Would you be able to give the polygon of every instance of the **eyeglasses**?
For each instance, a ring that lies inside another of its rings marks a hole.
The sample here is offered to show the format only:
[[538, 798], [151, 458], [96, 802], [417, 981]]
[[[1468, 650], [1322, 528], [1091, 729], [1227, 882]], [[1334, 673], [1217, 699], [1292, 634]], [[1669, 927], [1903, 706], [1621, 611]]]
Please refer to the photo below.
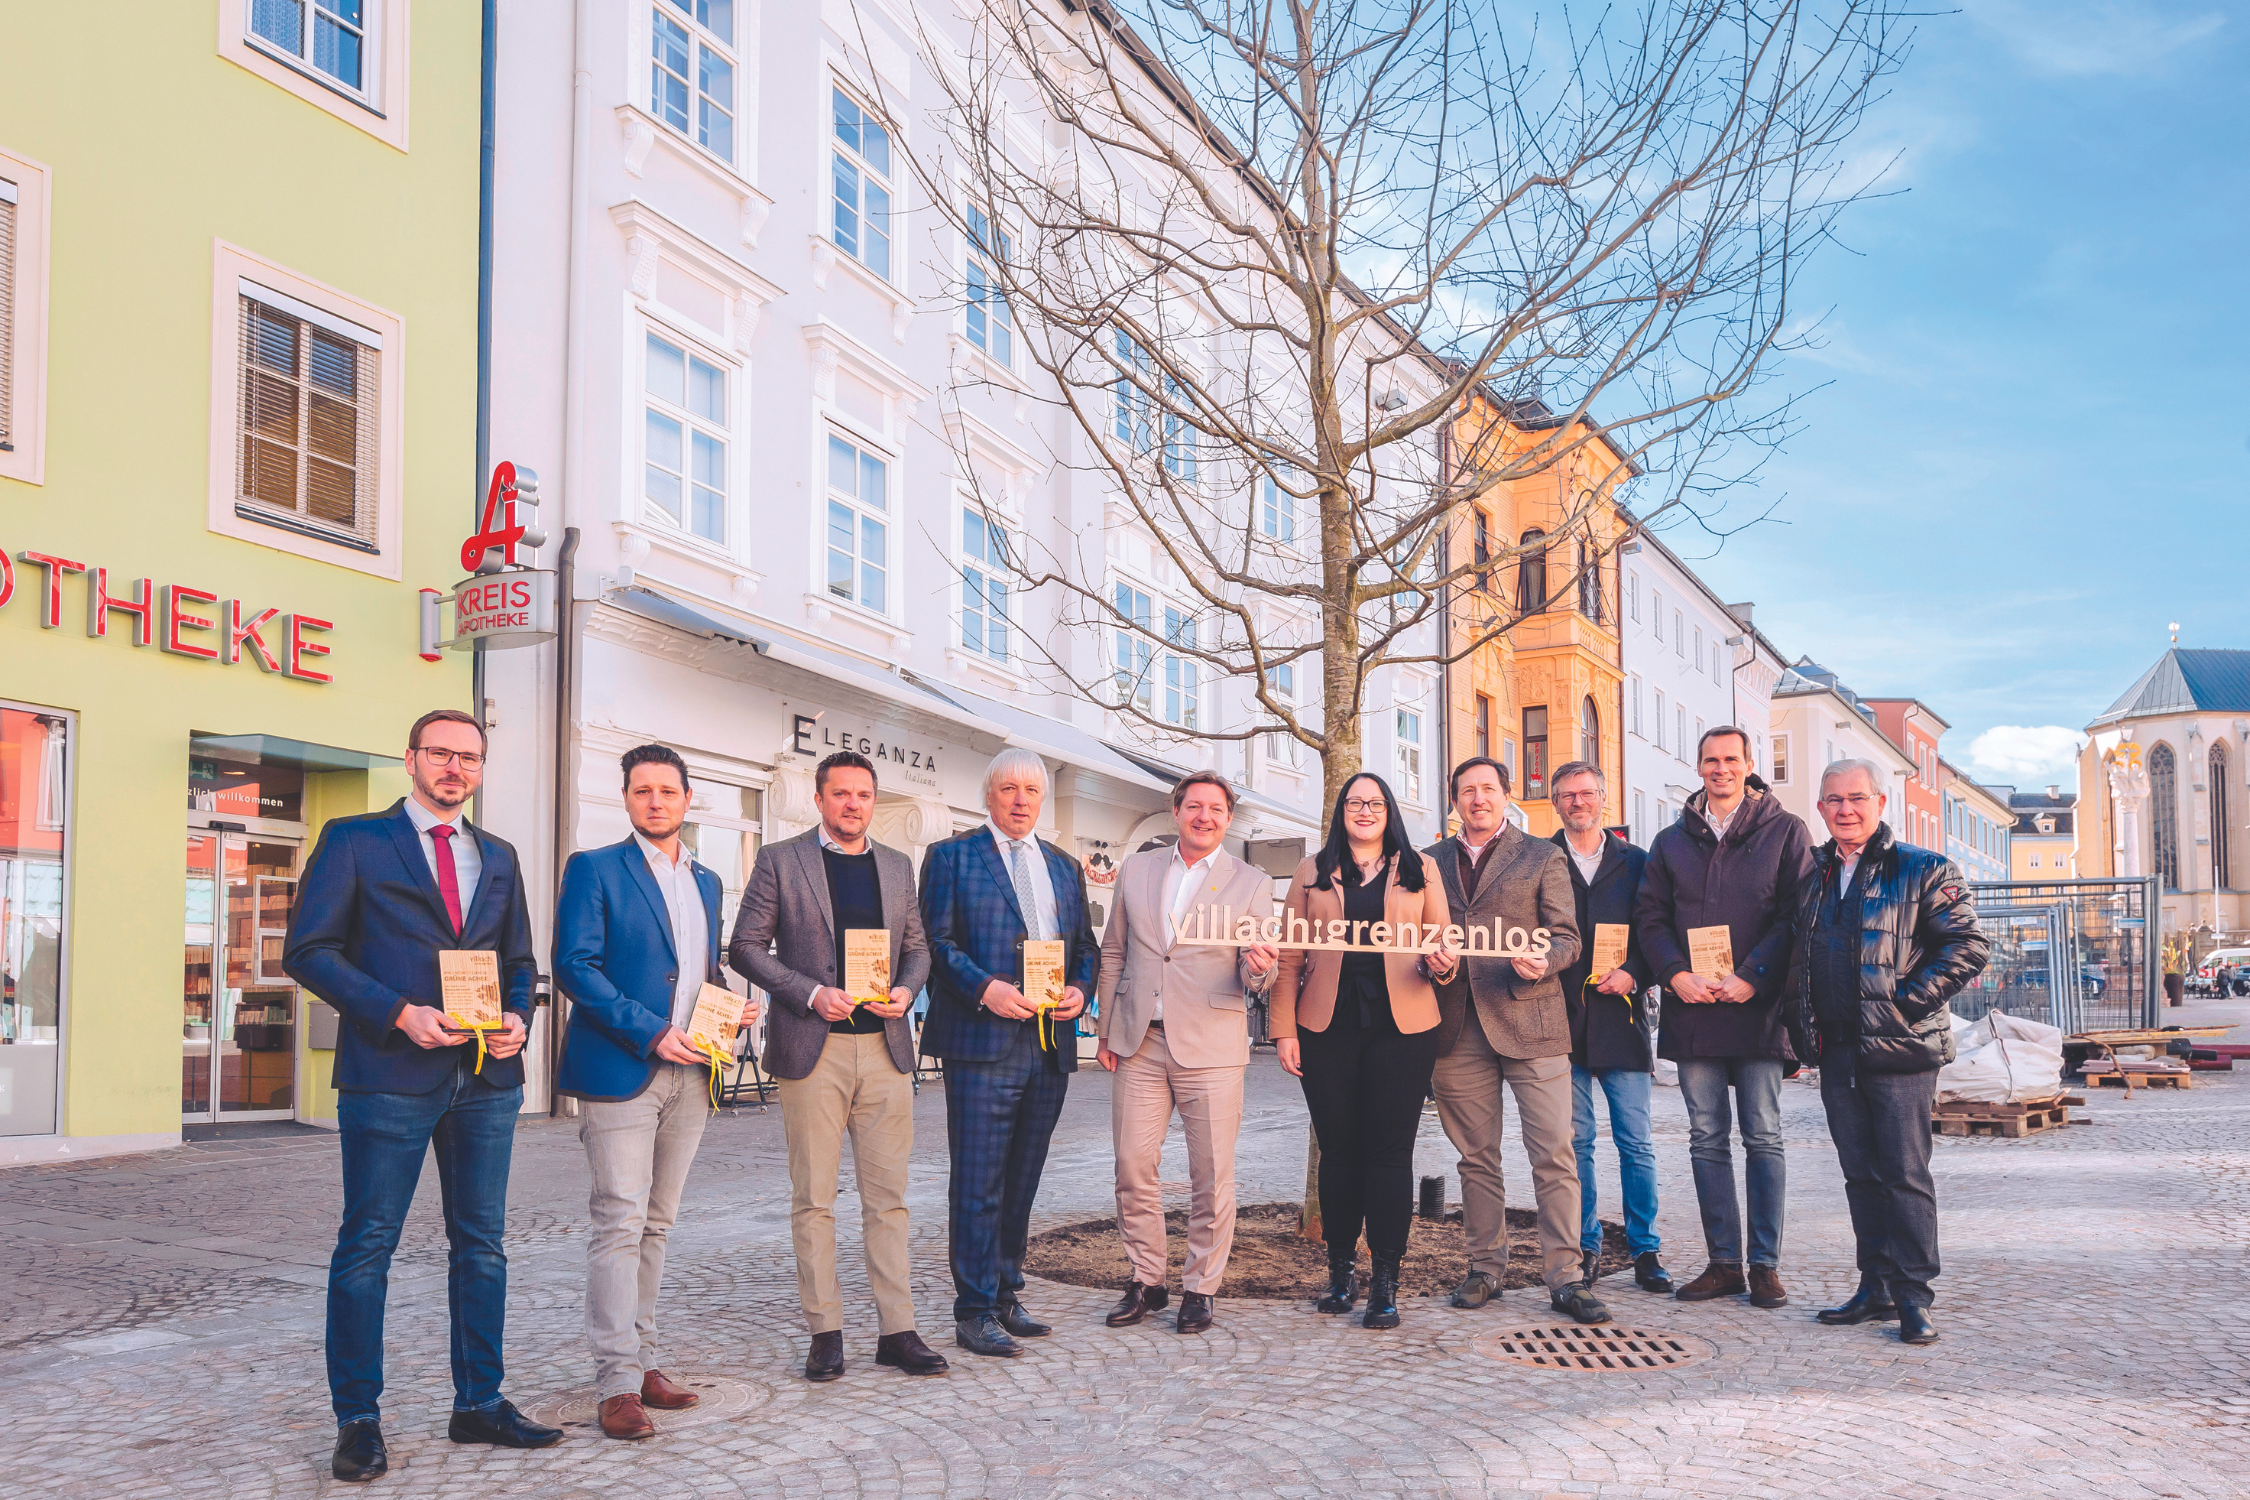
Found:
[[1381, 799], [1348, 799], [1343, 804], [1346, 813], [1362, 815], [1385, 810], [1386, 804]]
[[1584, 802], [1599, 803], [1602, 799], [1602, 794], [1599, 790], [1588, 789], [1566, 793], [1555, 794], [1555, 802], [1573, 804]]
[[474, 772], [480, 770], [486, 758], [482, 753], [464, 752], [432, 747], [417, 747], [418, 752], [427, 758], [435, 767], [444, 768], [458, 763], [463, 770]]
[[1873, 806], [1882, 799], [1864, 794], [1857, 794], [1849, 796], [1828, 796], [1820, 799], [1822, 806], [1834, 810], [1841, 810], [1847, 806], [1855, 810], [1863, 810]]

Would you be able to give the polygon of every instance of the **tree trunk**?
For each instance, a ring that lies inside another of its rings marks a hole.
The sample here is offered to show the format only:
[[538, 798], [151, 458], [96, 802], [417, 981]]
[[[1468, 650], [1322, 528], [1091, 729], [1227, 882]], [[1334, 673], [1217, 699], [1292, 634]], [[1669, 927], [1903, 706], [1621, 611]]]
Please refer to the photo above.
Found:
[[1308, 1148], [1303, 1200], [1298, 1231], [1301, 1238], [1317, 1241], [1323, 1238], [1322, 1212], [1318, 1186], [1318, 1172], [1320, 1160], [1320, 1150], [1317, 1136], [1308, 1124]]

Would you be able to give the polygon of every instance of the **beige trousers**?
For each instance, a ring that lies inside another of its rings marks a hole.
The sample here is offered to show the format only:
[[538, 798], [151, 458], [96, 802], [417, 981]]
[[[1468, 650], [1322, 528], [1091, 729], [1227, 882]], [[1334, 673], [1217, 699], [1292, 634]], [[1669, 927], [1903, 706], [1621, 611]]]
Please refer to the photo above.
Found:
[[654, 1316], [666, 1258], [669, 1230], [675, 1220], [684, 1184], [710, 1114], [707, 1068], [660, 1061], [647, 1088], [630, 1100], [584, 1102], [580, 1134], [592, 1177], [585, 1324], [595, 1363], [599, 1399], [640, 1391], [644, 1371], [660, 1367]]
[[1223, 1282], [1236, 1218], [1235, 1149], [1243, 1114], [1244, 1068], [1240, 1066], [1194, 1069], [1181, 1067], [1172, 1059], [1161, 1028], [1151, 1027], [1135, 1055], [1119, 1060], [1111, 1091], [1119, 1224], [1136, 1281], [1160, 1287], [1167, 1283], [1168, 1243], [1160, 1180], [1161, 1153], [1172, 1113], [1178, 1112], [1186, 1139], [1191, 1190], [1183, 1289], [1214, 1296]]
[[1470, 1269], [1500, 1277], [1509, 1256], [1502, 1166], [1503, 1080], [1515, 1093], [1525, 1151], [1531, 1165], [1546, 1283], [1551, 1291], [1580, 1280], [1580, 1192], [1574, 1150], [1570, 1061], [1568, 1055], [1526, 1060], [1499, 1057], [1472, 1014], [1451, 1053], [1436, 1062], [1432, 1083], [1443, 1129], [1462, 1156], [1460, 1168]]
[[882, 1334], [915, 1331], [917, 1324], [911, 1297], [906, 1182], [913, 1132], [912, 1078], [895, 1068], [883, 1033], [830, 1034], [816, 1067], [802, 1080], [778, 1080], [792, 1190], [791, 1224], [802, 1307], [811, 1333], [838, 1332], [842, 1323], [834, 1215], [844, 1138], [849, 1133], [862, 1212], [863, 1249]]

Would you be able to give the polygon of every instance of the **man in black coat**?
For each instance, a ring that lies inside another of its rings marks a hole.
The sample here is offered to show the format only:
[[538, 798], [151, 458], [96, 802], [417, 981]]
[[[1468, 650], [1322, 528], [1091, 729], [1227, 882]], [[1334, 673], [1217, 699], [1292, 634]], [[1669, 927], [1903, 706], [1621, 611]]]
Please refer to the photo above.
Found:
[[[1571, 1030], [1572, 1121], [1581, 1200], [1581, 1246], [1586, 1284], [1591, 1285], [1602, 1244], [1594, 1183], [1595, 1090], [1604, 1095], [1618, 1158], [1626, 1229], [1639, 1287], [1666, 1295], [1675, 1289], [1659, 1258], [1661, 1243], [1654, 1224], [1658, 1203], [1655, 1163], [1649, 1128], [1653, 1068], [1647, 1012], [1637, 996], [1651, 983], [1646, 961], [1630, 928], [1647, 853], [1600, 827], [1607, 780], [1597, 765], [1579, 760], [1558, 767], [1549, 780], [1551, 801], [1564, 826], [1552, 839], [1566, 853], [1582, 944], [1577, 958], [1560, 973]], [[1593, 972], [1596, 934], [1606, 930], [1625, 939], [1624, 961]]]
[[1844, 759], [1825, 769], [1818, 807], [1833, 839], [1821, 847], [1795, 901], [1794, 940], [1788, 988], [1789, 1024], [1799, 1057], [1819, 1060], [1823, 1101], [1843, 1172], [1857, 1247], [1860, 1286], [1848, 1301], [1817, 1316], [1832, 1325], [1899, 1319], [1901, 1341], [1926, 1345], [1938, 1336], [1928, 1315], [1938, 1263], [1930, 1120], [1939, 1069], [1955, 1056], [1948, 1001], [1987, 966], [1990, 950], [1961, 871], [1941, 854], [1898, 842], [1881, 819], [1885, 803], [1875, 765]]
[[[1777, 1309], [1789, 1300], [1778, 1273], [1787, 1172], [1779, 1118], [1781, 1080], [1794, 1061], [1780, 1009], [1789, 954], [1791, 902], [1811, 864], [1806, 826], [1755, 783], [1747, 733], [1733, 725], [1708, 729], [1698, 744], [1702, 786], [1676, 821], [1654, 838], [1637, 900], [1634, 924], [1655, 978], [1666, 990], [1660, 1017], [1658, 1054], [1676, 1062], [1689, 1121], [1692, 1168], [1710, 1259], [1704, 1272], [1676, 1293], [1684, 1301], [1747, 1293], [1754, 1306]], [[1729, 1139], [1737, 1120], [1744, 1144], [1749, 1266], [1745, 1279], [1743, 1209], [1738, 1205]]]

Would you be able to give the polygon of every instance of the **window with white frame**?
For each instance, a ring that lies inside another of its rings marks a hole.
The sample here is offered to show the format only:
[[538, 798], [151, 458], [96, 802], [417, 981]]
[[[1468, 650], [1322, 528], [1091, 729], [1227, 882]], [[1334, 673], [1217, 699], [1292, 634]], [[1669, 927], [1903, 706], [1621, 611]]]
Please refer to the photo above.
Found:
[[832, 431], [828, 441], [827, 512], [827, 588], [830, 595], [880, 613], [888, 613], [888, 492], [889, 464], [886, 458]]
[[1007, 262], [1011, 249], [1009, 236], [994, 225], [980, 206], [970, 203], [967, 214], [969, 230], [965, 272], [966, 284], [966, 332], [971, 342], [999, 364], [1013, 368], [1013, 314], [1002, 289], [1004, 284], [997, 268]]
[[1631, 674], [1630, 679], [1630, 700], [1632, 719], [1632, 731], [1636, 734], [1643, 734], [1642, 695], [1642, 680], [1638, 674]]
[[[1164, 693], [1159, 715], [1168, 723], [1190, 730], [1199, 727], [1199, 661], [1176, 650], [1166, 650], [1163, 656]], [[1192, 650], [1198, 645], [1196, 620], [1186, 612], [1167, 605], [1164, 610], [1164, 639], [1167, 646]]]
[[652, 332], [646, 336], [644, 497], [671, 524], [712, 542], [726, 541], [728, 431], [727, 370], [682, 345]]
[[1652, 590], [1651, 598], [1652, 604], [1652, 629], [1654, 637], [1659, 640], [1663, 639], [1663, 609], [1661, 592]]
[[1113, 670], [1121, 704], [1128, 703], [1145, 713], [1153, 710], [1153, 645], [1148, 635], [1152, 623], [1153, 609], [1150, 595], [1123, 582], [1115, 584], [1113, 601], [1119, 622], [1114, 633]]
[[1633, 808], [1632, 813], [1632, 838], [1645, 845], [1653, 834], [1646, 821], [1645, 791], [1636, 788], [1632, 795]]
[[1660, 750], [1665, 748], [1664, 739], [1666, 696], [1663, 690], [1656, 690], [1654, 694], [1653, 732], [1653, 741], [1656, 748]]
[[238, 290], [240, 343], [235, 512], [241, 516], [367, 552], [377, 551], [382, 338], [379, 333], [247, 281]]
[[1401, 708], [1396, 710], [1395, 733], [1400, 796], [1408, 803], [1418, 805], [1423, 802], [1422, 765], [1422, 716], [1416, 711]]
[[1178, 382], [1167, 377], [1165, 384], [1168, 405], [1164, 418], [1163, 466], [1176, 479], [1191, 485], [1197, 481], [1200, 431], [1174, 409], [1186, 404], [1186, 392]]
[[840, 87], [832, 86], [832, 239], [837, 248], [888, 281], [891, 275], [891, 224], [892, 180], [891, 142], [887, 131], [859, 101]]
[[1630, 573], [1629, 578], [1629, 603], [1632, 620], [1637, 623], [1641, 620], [1641, 604], [1639, 582], [1637, 573]]
[[1702, 628], [1699, 626], [1694, 629], [1694, 639], [1693, 658], [1695, 669], [1700, 673], [1704, 666], [1704, 642]]
[[[1304, 745], [1293, 733], [1282, 731], [1266, 735], [1265, 758], [1269, 763], [1296, 769], [1303, 765]], [[1265, 679], [1271, 696], [1286, 703], [1295, 703], [1294, 676], [1294, 663], [1280, 663], [1266, 668]]]
[[371, 69], [376, 51], [370, 44], [374, 8], [387, 0], [248, 0], [248, 30], [253, 42], [318, 75], [322, 80], [364, 97], [372, 95]]
[[1675, 704], [1675, 752], [1682, 760], [1690, 760], [1691, 753], [1686, 731], [1686, 722], [1687, 718], [1683, 705]]
[[651, 114], [724, 161], [733, 163], [735, 151], [736, 81], [734, 0], [655, 0], [652, 13]]
[[1261, 477], [1260, 529], [1265, 536], [1283, 545], [1294, 545], [1297, 521], [1297, 497], [1287, 489], [1282, 487], [1274, 476], [1268, 474]]
[[1198, 625], [1192, 613], [1168, 603], [1152, 600], [1149, 594], [1121, 580], [1114, 585], [1113, 604], [1119, 622], [1114, 632], [1113, 668], [1121, 702], [1181, 729], [1194, 730], [1202, 723], [1200, 660], [1189, 654], [1198, 647]]
[[1675, 608], [1673, 619], [1675, 654], [1684, 657], [1686, 653], [1686, 638], [1684, 632], [1684, 618], [1681, 612]]
[[1122, 329], [1114, 334], [1116, 360], [1120, 369], [1114, 392], [1112, 429], [1117, 440], [1134, 453], [1148, 452], [1155, 443], [1154, 404], [1150, 389], [1152, 363], [1148, 350]]
[[1713, 683], [1722, 685], [1720, 652], [1717, 644], [1715, 643], [1711, 652], [1710, 667]]
[[1004, 527], [972, 507], [963, 509], [963, 597], [961, 621], [963, 648], [998, 662], [1008, 661], [1008, 540]]

